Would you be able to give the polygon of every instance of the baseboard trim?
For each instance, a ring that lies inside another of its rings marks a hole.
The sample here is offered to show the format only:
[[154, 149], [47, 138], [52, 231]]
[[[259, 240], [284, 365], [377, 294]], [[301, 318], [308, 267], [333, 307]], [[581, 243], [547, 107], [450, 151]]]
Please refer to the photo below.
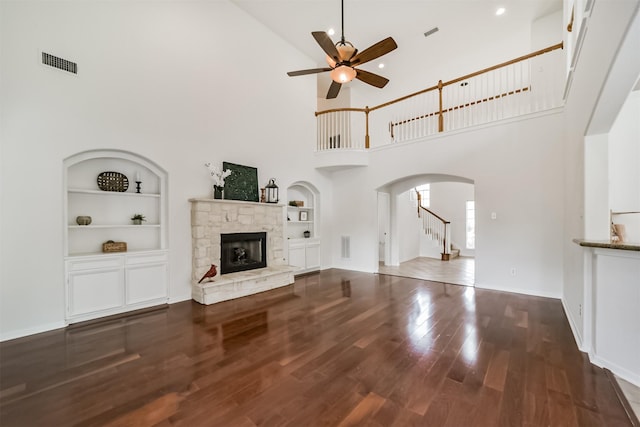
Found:
[[51, 331], [56, 329], [60, 329], [65, 327], [68, 325], [63, 321], [58, 322], [54, 322], [30, 328], [23, 329], [0, 334], [0, 342], [16, 339], [32, 335]]
[[561, 295], [557, 293], [547, 292], [541, 292], [536, 290], [524, 289], [517, 289], [501, 287], [491, 286], [487, 286], [476, 282], [474, 286], [475, 288], [489, 290], [521, 294], [531, 296], [556, 299], [561, 299]]
[[604, 367], [604, 371], [608, 379], [612, 385], [614, 389], [615, 393], [617, 397], [624, 409], [631, 423], [632, 427], [640, 427], [640, 421], [633, 410], [627, 398], [623, 392], [614, 374], [608, 369]]
[[599, 356], [597, 353], [589, 353], [590, 362], [599, 367], [610, 370], [616, 375], [621, 378], [625, 380], [638, 387], [640, 387], [640, 375], [620, 366], [619, 365]]
[[70, 331], [102, 323], [107, 323], [121, 320], [124, 318], [128, 319], [162, 310], [166, 310], [169, 306], [167, 303], [158, 305], [139, 309], [115, 314], [113, 315], [73, 323], [69, 324], [67, 328]]
[[569, 325], [579, 350], [588, 354], [589, 353], [589, 349], [584, 348], [582, 336], [578, 329], [574, 319], [572, 315], [565, 302], [565, 298], [561, 298], [562, 305], [565, 315], [568, 320]]

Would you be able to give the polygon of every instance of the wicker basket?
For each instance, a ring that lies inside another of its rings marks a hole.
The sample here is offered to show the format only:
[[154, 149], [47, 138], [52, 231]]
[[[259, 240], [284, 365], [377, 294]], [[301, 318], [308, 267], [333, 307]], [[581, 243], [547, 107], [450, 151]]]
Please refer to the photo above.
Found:
[[125, 242], [120, 242], [108, 241], [102, 244], [102, 251], [106, 253], [119, 252], [126, 252], [127, 250], [127, 243]]
[[124, 174], [117, 172], [110, 171], [106, 171], [99, 174], [97, 178], [97, 182], [99, 189], [105, 191], [120, 192], [124, 192], [128, 189], [129, 185], [128, 178]]

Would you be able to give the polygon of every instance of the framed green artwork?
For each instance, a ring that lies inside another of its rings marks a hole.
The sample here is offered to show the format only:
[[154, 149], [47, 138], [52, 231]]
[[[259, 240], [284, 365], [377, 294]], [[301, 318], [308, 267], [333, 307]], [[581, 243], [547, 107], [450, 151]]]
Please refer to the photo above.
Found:
[[233, 172], [225, 179], [224, 194], [224, 199], [231, 200], [235, 200], [259, 202], [257, 168], [227, 162], [223, 162], [223, 170], [229, 169]]

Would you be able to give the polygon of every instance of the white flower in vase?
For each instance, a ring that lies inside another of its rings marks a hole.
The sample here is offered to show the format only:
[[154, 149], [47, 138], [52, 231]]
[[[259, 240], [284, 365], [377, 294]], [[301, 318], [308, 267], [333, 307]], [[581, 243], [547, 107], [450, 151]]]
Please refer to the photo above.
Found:
[[[222, 170], [222, 168], [215, 166], [210, 162], [204, 164], [209, 169], [214, 188], [214, 190], [219, 190], [220, 194], [225, 184], [225, 178], [229, 176], [232, 172], [230, 169]], [[220, 198], [219, 196], [215, 198]]]

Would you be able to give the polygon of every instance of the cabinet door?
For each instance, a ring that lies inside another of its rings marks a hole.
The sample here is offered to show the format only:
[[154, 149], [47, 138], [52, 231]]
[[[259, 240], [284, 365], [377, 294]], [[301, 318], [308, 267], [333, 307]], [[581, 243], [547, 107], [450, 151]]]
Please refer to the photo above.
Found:
[[305, 244], [291, 244], [289, 247], [289, 265], [304, 268], [306, 267]]
[[149, 301], [163, 300], [167, 300], [167, 273], [166, 264], [157, 264], [153, 265], [140, 265], [127, 267], [126, 272], [126, 304], [128, 305], [141, 303]]
[[306, 264], [306, 268], [320, 268], [320, 244], [309, 244], [306, 248], [306, 256], [305, 260]]
[[124, 304], [123, 286], [124, 280], [122, 268], [109, 269], [77, 271], [70, 272], [68, 275], [68, 284], [69, 288], [68, 295], [68, 316], [70, 317], [122, 307]]

